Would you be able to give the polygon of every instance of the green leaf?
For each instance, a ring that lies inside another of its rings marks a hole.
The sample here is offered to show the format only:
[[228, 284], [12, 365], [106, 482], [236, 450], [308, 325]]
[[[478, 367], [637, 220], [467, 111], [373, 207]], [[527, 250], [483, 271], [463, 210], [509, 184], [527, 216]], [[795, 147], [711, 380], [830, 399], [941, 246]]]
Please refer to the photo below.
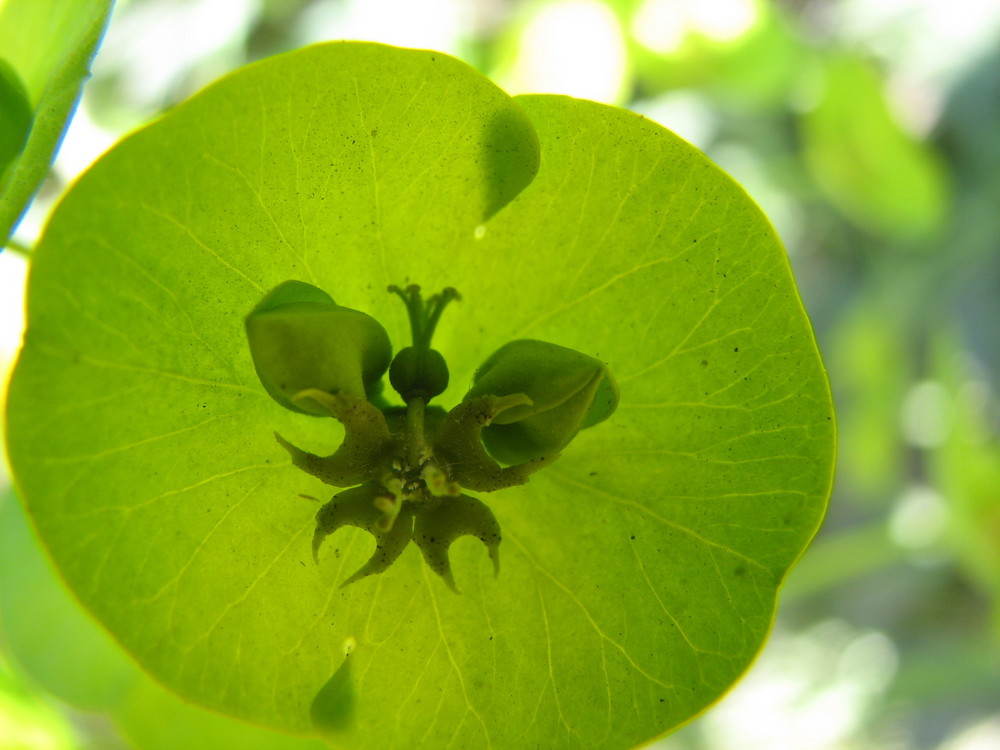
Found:
[[[212, 87], [109, 152], [64, 199], [34, 257], [25, 346], [9, 388], [9, 446], [14, 473], [52, 556], [76, 594], [152, 674], [190, 701], [287, 731], [321, 734], [337, 747], [629, 747], [684, 723], [721, 695], [753, 660], [771, 626], [779, 584], [822, 520], [831, 480], [833, 427], [826, 377], [782, 249], [767, 221], [739, 187], [684, 141], [634, 114], [561, 96], [508, 97], [468, 67], [439, 53], [344, 43], [311, 48], [251, 66]], [[480, 361], [508, 340], [527, 337], [558, 343], [605, 361], [621, 386], [621, 404], [611, 419], [581, 432], [559, 460], [525, 485], [481, 496], [503, 528], [499, 578], [479, 540], [464, 536], [449, 551], [460, 596], [427, 568], [412, 544], [386, 572], [337, 588], [372, 553], [372, 535], [346, 527], [327, 539], [317, 569], [310, 552], [317, 506], [300, 495], [330, 498], [331, 490], [295, 468], [271, 434], [276, 430], [303, 449], [329, 455], [343, 434], [336, 424], [283, 410], [259, 385], [243, 335], [242, 320], [267, 291], [288, 278], [307, 281], [383, 323], [397, 349], [410, 340], [407, 319], [385, 287], [414, 280], [432, 291], [454, 285], [463, 295], [438, 324], [434, 339], [453, 375], [440, 404], [458, 403]]]
[[74, 750], [79, 747], [69, 719], [61, 715], [40, 696], [34, 693], [32, 685], [5, 661], [0, 663], [0, 708], [3, 712], [4, 722], [4, 743], [6, 748], [18, 749], [43, 746], [50, 750]]
[[59, 581], [32, 533], [26, 516], [12, 492], [0, 492], [0, 629], [4, 649], [39, 684], [60, 699], [86, 710], [100, 710], [121, 701], [138, 671], [105, 632], [85, 616]]
[[994, 639], [1000, 640], [1000, 538], [996, 532], [1000, 527], [1000, 507], [996, 501], [996, 489], [1000, 480], [1000, 440], [990, 419], [989, 387], [972, 365], [973, 360], [962, 347], [963, 333], [952, 320], [939, 323], [930, 338], [929, 368], [933, 383], [950, 402], [945, 432], [939, 446], [929, 454], [928, 466], [931, 477], [948, 503], [946, 542], [955, 558], [970, 578], [990, 600], [993, 614], [992, 633]]
[[[79, 98], [83, 85], [89, 74], [90, 62], [101, 40], [113, 4], [112, 0], [4, 0], [0, 5], [0, 47], [5, 61], [22, 82], [24, 97], [20, 102], [7, 91], [0, 91], [0, 104], [4, 111], [0, 121], [6, 128], [11, 106], [21, 111], [26, 104], [33, 121], [20, 135], [16, 151], [10, 151], [10, 164], [2, 158], [8, 155], [0, 145], [0, 234], [4, 241], [10, 236], [48, 171]], [[16, 116], [23, 125], [22, 112]], [[0, 83], [0, 89], [13, 88]]]
[[[714, 17], [727, 21], [729, 28], [712, 28], [698, 21], [712, 19], [711, 15], [697, 19], [681, 15], [676, 23], [664, 23], [656, 14], [665, 7], [650, 3], [635, 3], [638, 7], [630, 20], [630, 26], [637, 31], [631, 37], [631, 54], [644, 92], [656, 92], [688, 88], [717, 96], [717, 101], [725, 107], [758, 107], [783, 108], [791, 89], [799, 79], [804, 51], [800, 35], [793, 29], [781, 7], [772, 3], [750, 2]], [[753, 18], [740, 18], [739, 10], [752, 12]]]
[[186, 703], [158, 685], [131, 661], [111, 637], [81, 609], [61, 582], [30, 530], [29, 522], [13, 493], [0, 491], [0, 639], [5, 657], [9, 657], [38, 684], [57, 698], [83, 710], [107, 712], [138, 750], [173, 750], [184, 747], [209, 747], [215, 750], [316, 750], [323, 745], [307, 740], [283, 736], [214, 714]]
[[887, 288], [872, 288], [861, 294], [849, 313], [840, 316], [830, 333], [831, 376], [840, 391], [838, 429], [841, 438], [839, 467], [841, 486], [849, 487], [852, 500], [883, 502], [899, 494], [906, 480], [905, 446], [900, 439], [900, 416], [911, 375], [904, 363], [908, 360], [905, 316], [901, 315], [899, 279], [892, 279]]
[[826, 61], [822, 67], [823, 95], [818, 105], [802, 118], [802, 135], [805, 158], [814, 178], [832, 202], [852, 220], [871, 231], [911, 241], [939, 230], [946, 215], [949, 191], [944, 166], [930, 146], [905, 131], [890, 111], [884, 93], [882, 80], [870, 66], [855, 58], [840, 56]]

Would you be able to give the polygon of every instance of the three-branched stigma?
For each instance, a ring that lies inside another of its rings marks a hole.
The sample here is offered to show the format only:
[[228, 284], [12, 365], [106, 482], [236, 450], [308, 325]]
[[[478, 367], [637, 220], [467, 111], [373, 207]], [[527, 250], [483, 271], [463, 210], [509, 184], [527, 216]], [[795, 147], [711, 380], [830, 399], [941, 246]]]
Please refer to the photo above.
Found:
[[[448, 411], [428, 403], [447, 389], [449, 372], [443, 355], [431, 347], [432, 336], [446, 306], [460, 296], [451, 287], [424, 300], [419, 286], [388, 287], [406, 303], [413, 342], [392, 357], [388, 334], [373, 317], [336, 304], [324, 291], [303, 282], [289, 280], [271, 291], [246, 318], [251, 355], [262, 384], [279, 404], [300, 413], [336, 418], [344, 427], [344, 440], [331, 456], [319, 456], [302, 450], [275, 434], [295, 466], [341, 491], [318, 510], [312, 546], [316, 562], [324, 539], [346, 525], [363, 529], [375, 536], [376, 550], [368, 562], [343, 582], [342, 586], [387, 569], [413, 540], [429, 567], [457, 592], [448, 555], [449, 545], [463, 534], [482, 540], [498, 575], [501, 532], [496, 516], [484, 503], [464, 491], [490, 492], [526, 483], [531, 474], [556, 460], [578, 432], [609, 417], [618, 404], [618, 389], [606, 365], [595, 358], [548, 342], [518, 339], [498, 349], [476, 372], [471, 389], [461, 403]], [[381, 392], [384, 373], [406, 406], [389, 406]]]

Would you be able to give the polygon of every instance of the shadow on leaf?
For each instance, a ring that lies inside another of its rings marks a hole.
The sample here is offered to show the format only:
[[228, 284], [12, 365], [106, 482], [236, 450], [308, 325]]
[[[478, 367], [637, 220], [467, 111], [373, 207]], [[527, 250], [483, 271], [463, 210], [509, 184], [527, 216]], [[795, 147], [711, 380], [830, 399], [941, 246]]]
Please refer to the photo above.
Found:
[[487, 125], [483, 146], [485, 160], [488, 167], [486, 171], [488, 196], [484, 220], [488, 220], [517, 196], [536, 176], [539, 166], [539, 144], [537, 135], [525, 114], [504, 108], [495, 112]]
[[333, 734], [349, 729], [354, 721], [355, 694], [350, 675], [351, 661], [348, 654], [341, 665], [317, 693], [310, 706], [310, 714], [314, 726], [321, 736], [325, 738]]

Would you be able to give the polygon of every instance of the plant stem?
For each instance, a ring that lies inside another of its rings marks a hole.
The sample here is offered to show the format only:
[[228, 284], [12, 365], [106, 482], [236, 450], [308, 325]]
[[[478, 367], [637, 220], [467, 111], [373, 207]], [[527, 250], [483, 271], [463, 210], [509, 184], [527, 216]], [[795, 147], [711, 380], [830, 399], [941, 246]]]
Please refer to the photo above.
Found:
[[32, 252], [31, 248], [13, 239], [8, 239], [5, 248], [23, 257], [28, 258], [31, 256]]
[[410, 468], [418, 467], [423, 456], [424, 450], [424, 426], [425, 402], [423, 398], [417, 397], [410, 400], [407, 405], [406, 426], [406, 444], [407, 462]]

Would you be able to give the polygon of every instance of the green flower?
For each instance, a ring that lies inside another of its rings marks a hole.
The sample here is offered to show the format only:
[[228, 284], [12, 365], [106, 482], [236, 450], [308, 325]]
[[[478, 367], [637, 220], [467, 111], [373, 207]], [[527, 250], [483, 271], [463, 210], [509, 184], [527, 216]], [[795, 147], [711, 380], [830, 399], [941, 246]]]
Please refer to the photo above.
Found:
[[[429, 567], [457, 592], [447, 552], [454, 539], [467, 534], [482, 540], [498, 574], [501, 531], [495, 516], [487, 506], [462, 490], [489, 492], [525, 483], [534, 472], [553, 462], [578, 431], [607, 418], [617, 405], [618, 390], [606, 367], [596, 359], [556, 345], [533, 341], [516, 341], [500, 349], [479, 370], [472, 391], [450, 412], [427, 403], [447, 388], [448, 370], [444, 357], [430, 346], [433, 332], [447, 303], [460, 297], [452, 288], [423, 300], [418, 286], [388, 288], [407, 304], [413, 342], [388, 362], [389, 341], [380, 325], [366, 314], [336, 306], [326, 293], [301, 282], [286, 282], [269, 294], [246, 319], [252, 354], [263, 384], [281, 405], [296, 411], [333, 417], [344, 425], [344, 439], [333, 455], [320, 456], [301, 450], [276, 434], [296, 467], [334, 487], [344, 488], [317, 512], [312, 552], [317, 559], [324, 538], [346, 525], [364, 529], [376, 537], [376, 550], [368, 562], [343, 582], [342, 586], [387, 569], [411, 541], [416, 544]], [[371, 400], [375, 385], [388, 366], [390, 382], [407, 406], [378, 408]]]

